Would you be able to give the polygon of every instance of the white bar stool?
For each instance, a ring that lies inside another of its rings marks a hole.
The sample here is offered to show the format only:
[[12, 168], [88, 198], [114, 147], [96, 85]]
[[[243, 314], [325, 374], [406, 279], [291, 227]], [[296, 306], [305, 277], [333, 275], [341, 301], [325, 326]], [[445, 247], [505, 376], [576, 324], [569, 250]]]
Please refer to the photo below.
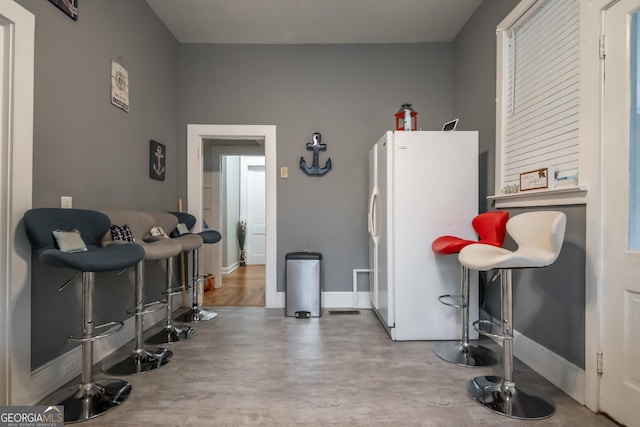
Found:
[[556, 411], [554, 405], [545, 399], [525, 392], [516, 386], [513, 376], [513, 307], [511, 269], [547, 267], [557, 259], [562, 246], [566, 224], [565, 213], [553, 211], [538, 211], [525, 213], [512, 217], [507, 223], [507, 232], [518, 245], [518, 250], [512, 251], [498, 247], [479, 244], [472, 244], [462, 249], [459, 254], [459, 260], [462, 265], [470, 269], [484, 271], [499, 269], [501, 273], [502, 314], [501, 331], [497, 334], [480, 329], [478, 325], [493, 324], [491, 321], [481, 320], [472, 323], [479, 333], [499, 339], [503, 341], [503, 359], [504, 377], [492, 376], [481, 376], [474, 378], [467, 383], [467, 393], [476, 402], [495, 412], [512, 418], [533, 420], [548, 418]]

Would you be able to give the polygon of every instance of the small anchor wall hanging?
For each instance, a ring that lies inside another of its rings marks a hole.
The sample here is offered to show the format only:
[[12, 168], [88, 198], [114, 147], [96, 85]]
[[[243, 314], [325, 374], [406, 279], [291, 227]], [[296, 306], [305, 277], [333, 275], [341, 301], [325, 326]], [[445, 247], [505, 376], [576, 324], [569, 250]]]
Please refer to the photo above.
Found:
[[299, 167], [304, 173], [310, 176], [322, 176], [331, 170], [331, 159], [328, 158], [323, 168], [320, 168], [319, 163], [319, 151], [326, 151], [326, 144], [321, 144], [321, 134], [318, 132], [314, 132], [312, 138], [312, 142], [306, 144], [306, 149], [313, 152], [312, 167], [307, 167], [304, 157], [300, 157]]
[[165, 176], [166, 154], [166, 147], [162, 144], [154, 140], [150, 140], [149, 174], [150, 178], [158, 180], [164, 181]]

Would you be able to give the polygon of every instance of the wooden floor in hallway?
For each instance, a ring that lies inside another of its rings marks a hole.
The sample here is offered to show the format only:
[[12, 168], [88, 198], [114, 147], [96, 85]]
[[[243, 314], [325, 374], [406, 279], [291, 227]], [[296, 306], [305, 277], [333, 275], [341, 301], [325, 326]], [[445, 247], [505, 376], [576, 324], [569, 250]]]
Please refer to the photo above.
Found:
[[265, 265], [250, 265], [240, 267], [230, 274], [222, 276], [222, 286], [204, 293], [203, 306], [248, 306], [265, 307], [265, 294], [266, 276]]

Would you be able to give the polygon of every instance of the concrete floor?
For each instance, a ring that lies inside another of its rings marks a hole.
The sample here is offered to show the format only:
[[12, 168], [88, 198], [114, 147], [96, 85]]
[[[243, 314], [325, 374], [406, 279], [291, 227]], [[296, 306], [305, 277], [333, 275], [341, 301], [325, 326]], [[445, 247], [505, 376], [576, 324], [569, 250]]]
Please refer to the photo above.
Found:
[[371, 310], [352, 315], [324, 315], [320, 318], [304, 320], [283, 317], [283, 310], [251, 307], [215, 307], [220, 316], [210, 321], [197, 324], [198, 334], [190, 340], [169, 345], [174, 354], [173, 360], [162, 368], [143, 375], [127, 377], [133, 387], [132, 395], [122, 406], [106, 414], [83, 423], [88, 426], [285, 426], [289, 425], [340, 426], [608, 426], [615, 425], [603, 417], [595, 415], [523, 365], [516, 361], [516, 380], [531, 390], [549, 396], [557, 406], [556, 414], [545, 421], [519, 421], [496, 415], [466, 397], [465, 382], [473, 376], [500, 373], [501, 367], [473, 369], [454, 366], [442, 361], [433, 354], [434, 342], [391, 342]]

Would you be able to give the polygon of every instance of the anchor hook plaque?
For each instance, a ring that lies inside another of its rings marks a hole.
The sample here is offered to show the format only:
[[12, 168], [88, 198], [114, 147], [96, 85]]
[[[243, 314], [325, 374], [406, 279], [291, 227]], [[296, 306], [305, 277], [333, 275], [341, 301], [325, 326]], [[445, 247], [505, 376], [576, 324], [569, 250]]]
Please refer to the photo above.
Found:
[[326, 151], [326, 144], [321, 144], [321, 134], [318, 132], [314, 132], [312, 138], [312, 142], [306, 144], [306, 149], [313, 152], [312, 166], [308, 167], [303, 156], [300, 158], [299, 167], [304, 173], [310, 176], [323, 176], [332, 168], [331, 159], [328, 158], [323, 169], [319, 165], [319, 151]]

